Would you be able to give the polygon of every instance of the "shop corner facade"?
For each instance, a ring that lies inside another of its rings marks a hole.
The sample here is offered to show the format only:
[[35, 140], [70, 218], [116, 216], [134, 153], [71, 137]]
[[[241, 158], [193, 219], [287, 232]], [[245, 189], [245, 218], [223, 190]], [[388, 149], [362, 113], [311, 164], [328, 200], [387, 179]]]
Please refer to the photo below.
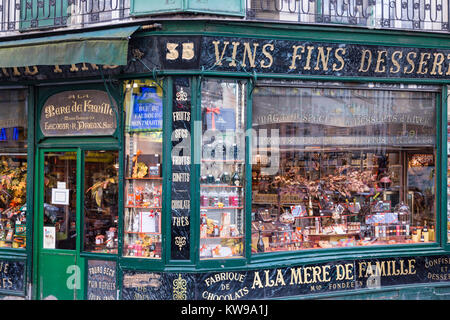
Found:
[[366, 299], [450, 299], [450, 254], [447, 200], [448, 113], [447, 102], [450, 67], [450, 43], [445, 34], [417, 32], [374, 30], [341, 26], [288, 25], [231, 20], [159, 20], [146, 29], [136, 23], [82, 33], [64, 33], [46, 41], [38, 38], [17, 42], [23, 55], [39, 49], [41, 53], [51, 52], [60, 45], [73, 51], [72, 60], [50, 55], [30, 65], [19, 57], [0, 63], [0, 209], [0, 295], [5, 299], [115, 300]]

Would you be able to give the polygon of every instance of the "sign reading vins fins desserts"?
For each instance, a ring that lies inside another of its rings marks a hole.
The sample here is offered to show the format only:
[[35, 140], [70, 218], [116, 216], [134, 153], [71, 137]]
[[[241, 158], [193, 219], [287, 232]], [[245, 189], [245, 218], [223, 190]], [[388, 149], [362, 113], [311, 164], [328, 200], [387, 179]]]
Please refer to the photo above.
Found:
[[111, 106], [111, 101], [106, 92], [98, 90], [78, 90], [74, 91], [66, 91], [55, 94], [48, 98], [41, 111], [40, 126], [42, 132], [44, 136], [66, 136], [89, 135], [111, 135], [115, 132], [117, 124], [115, 106]]
[[171, 217], [171, 259], [176, 260], [188, 260], [190, 257], [190, 176], [191, 154], [190, 136], [191, 128], [191, 110], [190, 87], [189, 78], [175, 78], [173, 88], [174, 96], [172, 114], [172, 154], [171, 152], [172, 168]]

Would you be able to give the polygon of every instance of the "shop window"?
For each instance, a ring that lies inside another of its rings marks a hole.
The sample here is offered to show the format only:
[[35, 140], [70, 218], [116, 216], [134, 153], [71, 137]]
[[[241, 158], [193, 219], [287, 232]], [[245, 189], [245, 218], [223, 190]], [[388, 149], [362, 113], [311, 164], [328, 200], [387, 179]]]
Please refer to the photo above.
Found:
[[124, 106], [126, 114], [125, 125], [125, 199], [124, 222], [124, 256], [157, 259], [161, 259], [161, 229], [162, 195], [162, 162], [163, 110], [162, 103], [163, 99], [161, 86], [153, 81], [137, 80], [125, 82], [125, 99]]
[[[450, 151], [450, 109], [447, 105], [447, 122], [448, 120], [447, 127], [447, 241], [450, 242]], [[447, 97], [449, 96], [449, 92], [447, 88]]]
[[244, 253], [244, 223], [245, 149], [245, 91], [245, 82], [210, 79], [202, 82], [202, 98], [201, 102], [202, 122], [202, 145], [200, 183], [200, 257], [204, 259], [242, 257]]
[[84, 156], [84, 210], [85, 214], [84, 219], [84, 250], [90, 252], [112, 253], [117, 255], [118, 243], [118, 180], [119, 158], [117, 151], [110, 151], [100, 150], [98, 151], [85, 151]]
[[436, 166], [436, 96], [432, 92], [331, 88], [274, 87], [257, 87], [253, 93], [252, 125], [254, 150], [252, 156], [252, 252], [294, 251], [307, 249], [435, 242], [436, 238]]
[[0, 248], [25, 248], [26, 244], [26, 203], [27, 159], [27, 93], [23, 90], [1, 90], [0, 93]]

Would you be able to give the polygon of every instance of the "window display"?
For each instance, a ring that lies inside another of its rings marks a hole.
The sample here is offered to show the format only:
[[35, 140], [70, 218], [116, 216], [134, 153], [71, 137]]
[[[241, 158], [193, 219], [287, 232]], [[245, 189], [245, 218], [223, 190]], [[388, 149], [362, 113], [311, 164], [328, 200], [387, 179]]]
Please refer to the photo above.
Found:
[[0, 248], [26, 248], [26, 191], [27, 169], [27, 96], [26, 90], [1, 90], [0, 93]]
[[436, 212], [435, 202], [436, 182], [436, 105], [435, 94], [431, 92], [330, 88], [295, 88], [274, 86], [255, 88], [253, 98], [253, 140], [256, 147], [252, 155], [252, 249], [253, 253], [339, 247], [435, 242]]
[[125, 108], [126, 112], [125, 139], [126, 156], [125, 163], [125, 192], [124, 229], [124, 256], [157, 259], [161, 259], [161, 223], [162, 201], [162, 138], [163, 130], [162, 90], [154, 81], [141, 80], [126, 82]]
[[[447, 242], [450, 242], [450, 151], [449, 153], [450, 147], [450, 109], [447, 105], [447, 159]], [[447, 87], [447, 98], [449, 95], [449, 91]]]
[[200, 179], [200, 255], [201, 259], [243, 257], [244, 231], [245, 142], [245, 82], [210, 79], [202, 83], [202, 151]]
[[84, 157], [84, 177], [85, 181], [84, 186], [84, 210], [85, 214], [84, 221], [85, 226], [84, 251], [94, 252], [111, 253], [116, 254], [118, 247], [118, 179], [119, 158], [117, 151], [101, 151], [86, 151]]

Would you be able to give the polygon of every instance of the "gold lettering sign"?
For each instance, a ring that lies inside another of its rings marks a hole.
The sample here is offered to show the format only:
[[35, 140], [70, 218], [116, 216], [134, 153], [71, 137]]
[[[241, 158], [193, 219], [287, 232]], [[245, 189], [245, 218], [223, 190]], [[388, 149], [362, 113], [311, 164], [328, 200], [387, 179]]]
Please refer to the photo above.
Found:
[[116, 119], [116, 107], [111, 105], [111, 101], [106, 92], [98, 90], [80, 90], [76, 91], [67, 91], [55, 94], [47, 99], [41, 110], [40, 127], [44, 136], [62, 136], [85, 135], [110, 135], [114, 133], [117, 126]]
[[[202, 53], [200, 59], [200, 65], [204, 67], [217, 67], [222, 70], [232, 72], [244, 67], [247, 72], [298, 74], [305, 75], [309, 74], [320, 75], [386, 77], [395, 75], [397, 77], [403, 75], [413, 78], [427, 76], [436, 78], [450, 75], [450, 55], [449, 50], [383, 46], [347, 44], [333, 44], [315, 43], [308, 41], [261, 39], [243, 39], [236, 41], [232, 38], [212, 38], [206, 37], [205, 48], [207, 53]], [[177, 49], [168, 48], [169, 53]], [[209, 65], [212, 61], [215, 65]]]

